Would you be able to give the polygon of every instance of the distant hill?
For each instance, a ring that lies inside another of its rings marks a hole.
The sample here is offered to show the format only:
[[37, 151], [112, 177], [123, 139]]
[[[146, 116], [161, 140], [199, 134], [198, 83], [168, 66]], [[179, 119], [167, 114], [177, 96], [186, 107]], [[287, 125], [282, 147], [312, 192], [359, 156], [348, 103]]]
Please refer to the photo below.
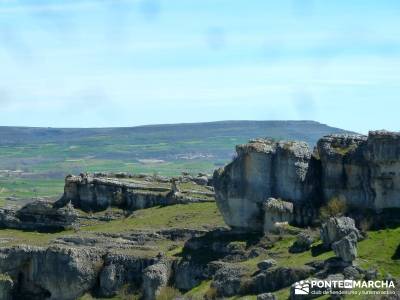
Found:
[[209, 173], [230, 161], [234, 153], [236, 145], [257, 137], [271, 137], [277, 139], [306, 140], [312, 147], [319, 138], [327, 134], [345, 132], [344, 130], [311, 121], [223, 121], [219, 122], [161, 125], [157, 125], [122, 128], [40, 128], [18, 127], [0, 127], [0, 204], [10, 201], [24, 201], [33, 197], [45, 196], [57, 199], [63, 191], [63, 178], [68, 174], [78, 174], [82, 172], [94, 172], [101, 171], [157, 174], [172, 176], [177, 175], [184, 171], [192, 173], [203, 172]]
[[272, 137], [276, 138], [305, 140], [310, 144], [314, 144], [321, 136], [332, 133], [341, 133], [347, 131], [313, 121], [218, 121], [220, 122], [192, 123], [151, 125], [132, 127], [100, 128], [59, 128], [27, 127], [16, 127], [0, 126], [0, 145], [14, 145], [31, 143], [35, 144], [42, 143], [82, 143], [96, 139], [113, 141], [117, 139], [125, 143], [133, 142], [137, 144], [144, 140], [154, 139], [151, 142], [171, 142], [176, 140], [217, 138], [219, 137], [226, 138], [227, 136], [236, 138], [247, 139], [258, 137]]
[[195, 171], [200, 170], [211, 171], [214, 167], [222, 164], [231, 159], [236, 144], [247, 142], [250, 138], [263, 137], [270, 137], [278, 139], [291, 139], [307, 141], [312, 147], [321, 136], [333, 133], [341, 133], [346, 131], [313, 121], [221, 121], [219, 122], [157, 125], [117, 128], [45, 128], [23, 127], [0, 127], [0, 169], [22, 170], [29, 173], [48, 174], [62, 176], [68, 172], [106, 170], [121, 170], [154, 171], [159, 168], [161, 173], [174, 173], [171, 168], [161, 164], [163, 162], [172, 162], [180, 164], [179, 170], [192, 167]]

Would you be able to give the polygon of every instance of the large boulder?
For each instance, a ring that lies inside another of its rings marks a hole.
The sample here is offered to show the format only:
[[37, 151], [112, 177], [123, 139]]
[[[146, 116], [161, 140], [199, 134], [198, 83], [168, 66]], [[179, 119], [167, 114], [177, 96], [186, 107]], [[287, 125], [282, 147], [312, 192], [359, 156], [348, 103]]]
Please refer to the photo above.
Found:
[[293, 220], [293, 203], [285, 201], [278, 199], [270, 198], [263, 203], [264, 219], [264, 232], [268, 232], [272, 231], [278, 227], [283, 224], [287, 224]]
[[144, 269], [142, 277], [143, 277], [143, 281], [142, 285], [143, 291], [143, 298], [146, 300], [155, 300], [158, 294], [160, 293], [161, 289], [167, 286], [170, 274], [170, 266], [168, 262], [164, 261], [161, 261]]
[[311, 246], [314, 241], [314, 237], [310, 234], [305, 232], [301, 232], [301, 233], [297, 235], [297, 237], [295, 241], [289, 249], [289, 252], [294, 253], [300, 253], [306, 251], [308, 251], [311, 247]]
[[277, 262], [273, 259], [268, 259], [264, 260], [258, 263], [257, 266], [260, 270], [266, 270], [272, 267], [277, 265]]
[[176, 262], [173, 266], [174, 275], [173, 279], [176, 288], [180, 290], [187, 291], [191, 289], [200, 284], [203, 280], [207, 279], [208, 275], [208, 269], [206, 265], [193, 262], [190, 260], [181, 260]]
[[239, 294], [241, 288], [242, 278], [245, 273], [243, 268], [233, 265], [226, 264], [217, 271], [211, 284], [211, 287], [215, 288], [218, 296], [226, 297], [230, 297]]
[[357, 235], [353, 232], [351, 232], [351, 233], [344, 237], [338, 241], [337, 241], [332, 244], [332, 248], [337, 256], [341, 258], [343, 261], [351, 263], [352, 261], [356, 259], [357, 255]]
[[27, 204], [21, 208], [12, 207], [0, 208], [0, 226], [6, 228], [10, 228], [26, 230], [51, 231], [70, 229], [77, 226], [78, 219], [78, 215], [70, 203], [64, 207], [58, 208], [54, 206], [53, 202], [45, 200], [37, 200]]
[[250, 291], [253, 293], [259, 293], [272, 292], [289, 286], [294, 283], [309, 277], [314, 271], [314, 268], [306, 266], [302, 267], [279, 267], [271, 268], [261, 272], [257, 275], [251, 279], [250, 286]]
[[286, 199], [291, 202], [302, 202], [308, 195], [310, 188], [305, 184], [311, 153], [309, 146], [304, 142], [277, 142], [270, 140], [258, 139], [236, 147], [237, 157], [225, 167], [214, 172], [213, 181], [218, 206], [226, 223], [231, 227], [257, 231], [262, 231], [264, 227], [264, 218], [261, 207], [263, 202], [270, 197]]
[[328, 248], [335, 242], [340, 240], [351, 233], [354, 233], [358, 240], [361, 239], [361, 235], [359, 231], [356, 227], [353, 219], [348, 217], [330, 217], [326, 222], [322, 224], [320, 232], [321, 236], [321, 240], [322, 240], [325, 247]]

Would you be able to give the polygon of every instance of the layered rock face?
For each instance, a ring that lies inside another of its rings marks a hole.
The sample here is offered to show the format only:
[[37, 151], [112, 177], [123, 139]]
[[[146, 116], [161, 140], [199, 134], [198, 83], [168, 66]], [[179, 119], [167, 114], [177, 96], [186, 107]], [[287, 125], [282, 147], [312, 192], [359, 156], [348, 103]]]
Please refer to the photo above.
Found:
[[334, 251], [336, 255], [342, 259], [346, 263], [351, 263], [357, 256], [357, 243], [362, 237], [359, 231], [355, 226], [354, 220], [348, 217], [332, 217], [325, 222], [321, 227], [321, 239], [325, 247], [327, 248], [331, 247]]
[[[199, 268], [194, 265], [181, 275], [182, 265], [179, 259], [168, 258], [155, 246], [156, 242], [182, 241], [205, 233], [201, 231], [182, 229], [170, 229], [155, 232], [151, 230], [116, 234], [73, 235], [63, 236], [51, 241], [49, 245], [37, 246], [25, 245], [0, 247], [0, 299], [41, 299], [74, 300], [86, 293], [91, 293], [97, 297], [113, 297], [127, 286], [137, 292], [143, 291], [143, 299], [148, 300], [155, 299], [162, 288], [169, 283], [173, 283], [183, 289], [189, 289], [198, 284], [204, 276], [198, 279], [193, 269], [197, 272]], [[186, 276], [185, 280], [186, 286], [182, 286], [182, 276]]]
[[395, 207], [400, 207], [400, 133], [396, 133], [383, 131], [371, 131], [367, 137], [363, 136], [341, 136], [335, 135], [322, 138], [318, 143], [317, 147], [321, 162], [321, 186], [324, 199], [329, 199], [333, 197], [340, 197], [346, 201], [350, 205], [379, 209]]
[[266, 232], [274, 229], [281, 224], [286, 224], [292, 221], [293, 213], [293, 203], [271, 198], [270, 198], [263, 204], [264, 218], [264, 231]]
[[281, 198], [293, 202], [301, 202], [311, 190], [307, 183], [308, 168], [311, 157], [311, 152], [305, 142], [276, 142], [268, 140], [258, 139], [252, 141], [248, 144], [236, 146], [237, 158], [223, 169], [217, 170], [214, 174], [213, 180], [218, 206], [227, 224], [233, 227], [257, 229], [263, 226], [263, 219], [260, 213], [264, 201], [270, 197]]
[[168, 178], [151, 179], [147, 178], [131, 177], [124, 177], [106, 174], [82, 174], [78, 176], [70, 175], [66, 177], [63, 197], [57, 202], [57, 206], [62, 207], [71, 201], [74, 206], [86, 211], [99, 211], [107, 209], [109, 207], [117, 207], [132, 210], [136, 210], [161, 205], [168, 205], [172, 204], [209, 201], [214, 201], [214, 193], [205, 186], [203, 181], [201, 185], [196, 183], [194, 178], [192, 182], [196, 185], [198, 190], [186, 191], [180, 191], [175, 183], [170, 181]]
[[19, 209], [12, 207], [0, 208], [0, 226], [4, 228], [9, 228], [27, 230], [52, 231], [72, 228], [77, 224], [78, 216], [72, 205], [67, 204], [64, 208], [58, 208], [54, 207], [52, 202], [43, 200], [39, 200], [28, 204]]
[[368, 136], [356, 135], [330, 135], [319, 140], [313, 155], [305, 142], [276, 142], [269, 140], [259, 139], [251, 141], [247, 144], [237, 146], [237, 156], [231, 163], [215, 172], [213, 179], [218, 206], [227, 224], [235, 228], [260, 231], [265, 227], [263, 203], [270, 197], [278, 198], [293, 203], [293, 215], [292, 219], [298, 223], [306, 223], [313, 219], [313, 209], [335, 197], [342, 199], [350, 206], [379, 210], [385, 208], [400, 207], [400, 133], [395, 133], [383, 131], [371, 131]]
[[95, 284], [97, 269], [99, 263], [101, 267], [101, 257], [99, 253], [93, 249], [76, 249], [56, 246], [48, 248], [25, 246], [19, 246], [10, 248], [0, 248], [0, 273], [7, 274], [12, 279], [12, 283], [15, 287], [13, 291], [13, 299], [76, 299]]

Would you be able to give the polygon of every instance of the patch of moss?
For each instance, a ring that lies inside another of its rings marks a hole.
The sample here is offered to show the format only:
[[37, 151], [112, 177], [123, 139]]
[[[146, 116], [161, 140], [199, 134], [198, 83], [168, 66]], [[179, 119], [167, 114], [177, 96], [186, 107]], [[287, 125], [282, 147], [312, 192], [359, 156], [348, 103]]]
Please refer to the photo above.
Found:
[[351, 144], [353, 145], [350, 145], [346, 147], [333, 147], [333, 150], [337, 153], [343, 156], [344, 156], [350, 152], [357, 148], [357, 145], [355, 144]]
[[200, 284], [184, 294], [183, 297], [184, 297], [188, 299], [204, 299], [203, 297], [210, 288], [211, 280], [205, 280], [206, 281], [202, 281]]

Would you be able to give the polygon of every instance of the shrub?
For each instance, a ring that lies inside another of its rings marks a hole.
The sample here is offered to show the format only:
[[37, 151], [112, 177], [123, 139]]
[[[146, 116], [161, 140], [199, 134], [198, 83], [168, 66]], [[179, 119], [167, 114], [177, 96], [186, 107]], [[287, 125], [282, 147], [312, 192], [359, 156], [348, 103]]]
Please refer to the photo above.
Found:
[[135, 286], [127, 284], [120, 289], [120, 290], [118, 294], [118, 299], [129, 300], [137, 300], [142, 299], [142, 296], [140, 292], [139, 293]]
[[342, 216], [347, 212], [347, 205], [344, 199], [342, 199], [338, 197], [334, 197], [329, 200], [325, 206], [321, 207], [320, 212], [320, 216], [322, 220], [325, 220], [331, 217]]
[[218, 298], [217, 292], [216, 288], [212, 287], [210, 287], [207, 291], [204, 296], [204, 299], [209, 300], [213, 300]]
[[170, 287], [166, 286], [168, 287], [163, 287], [156, 298], [158, 300], [172, 300], [181, 297], [182, 295], [178, 289], [171, 287]]

